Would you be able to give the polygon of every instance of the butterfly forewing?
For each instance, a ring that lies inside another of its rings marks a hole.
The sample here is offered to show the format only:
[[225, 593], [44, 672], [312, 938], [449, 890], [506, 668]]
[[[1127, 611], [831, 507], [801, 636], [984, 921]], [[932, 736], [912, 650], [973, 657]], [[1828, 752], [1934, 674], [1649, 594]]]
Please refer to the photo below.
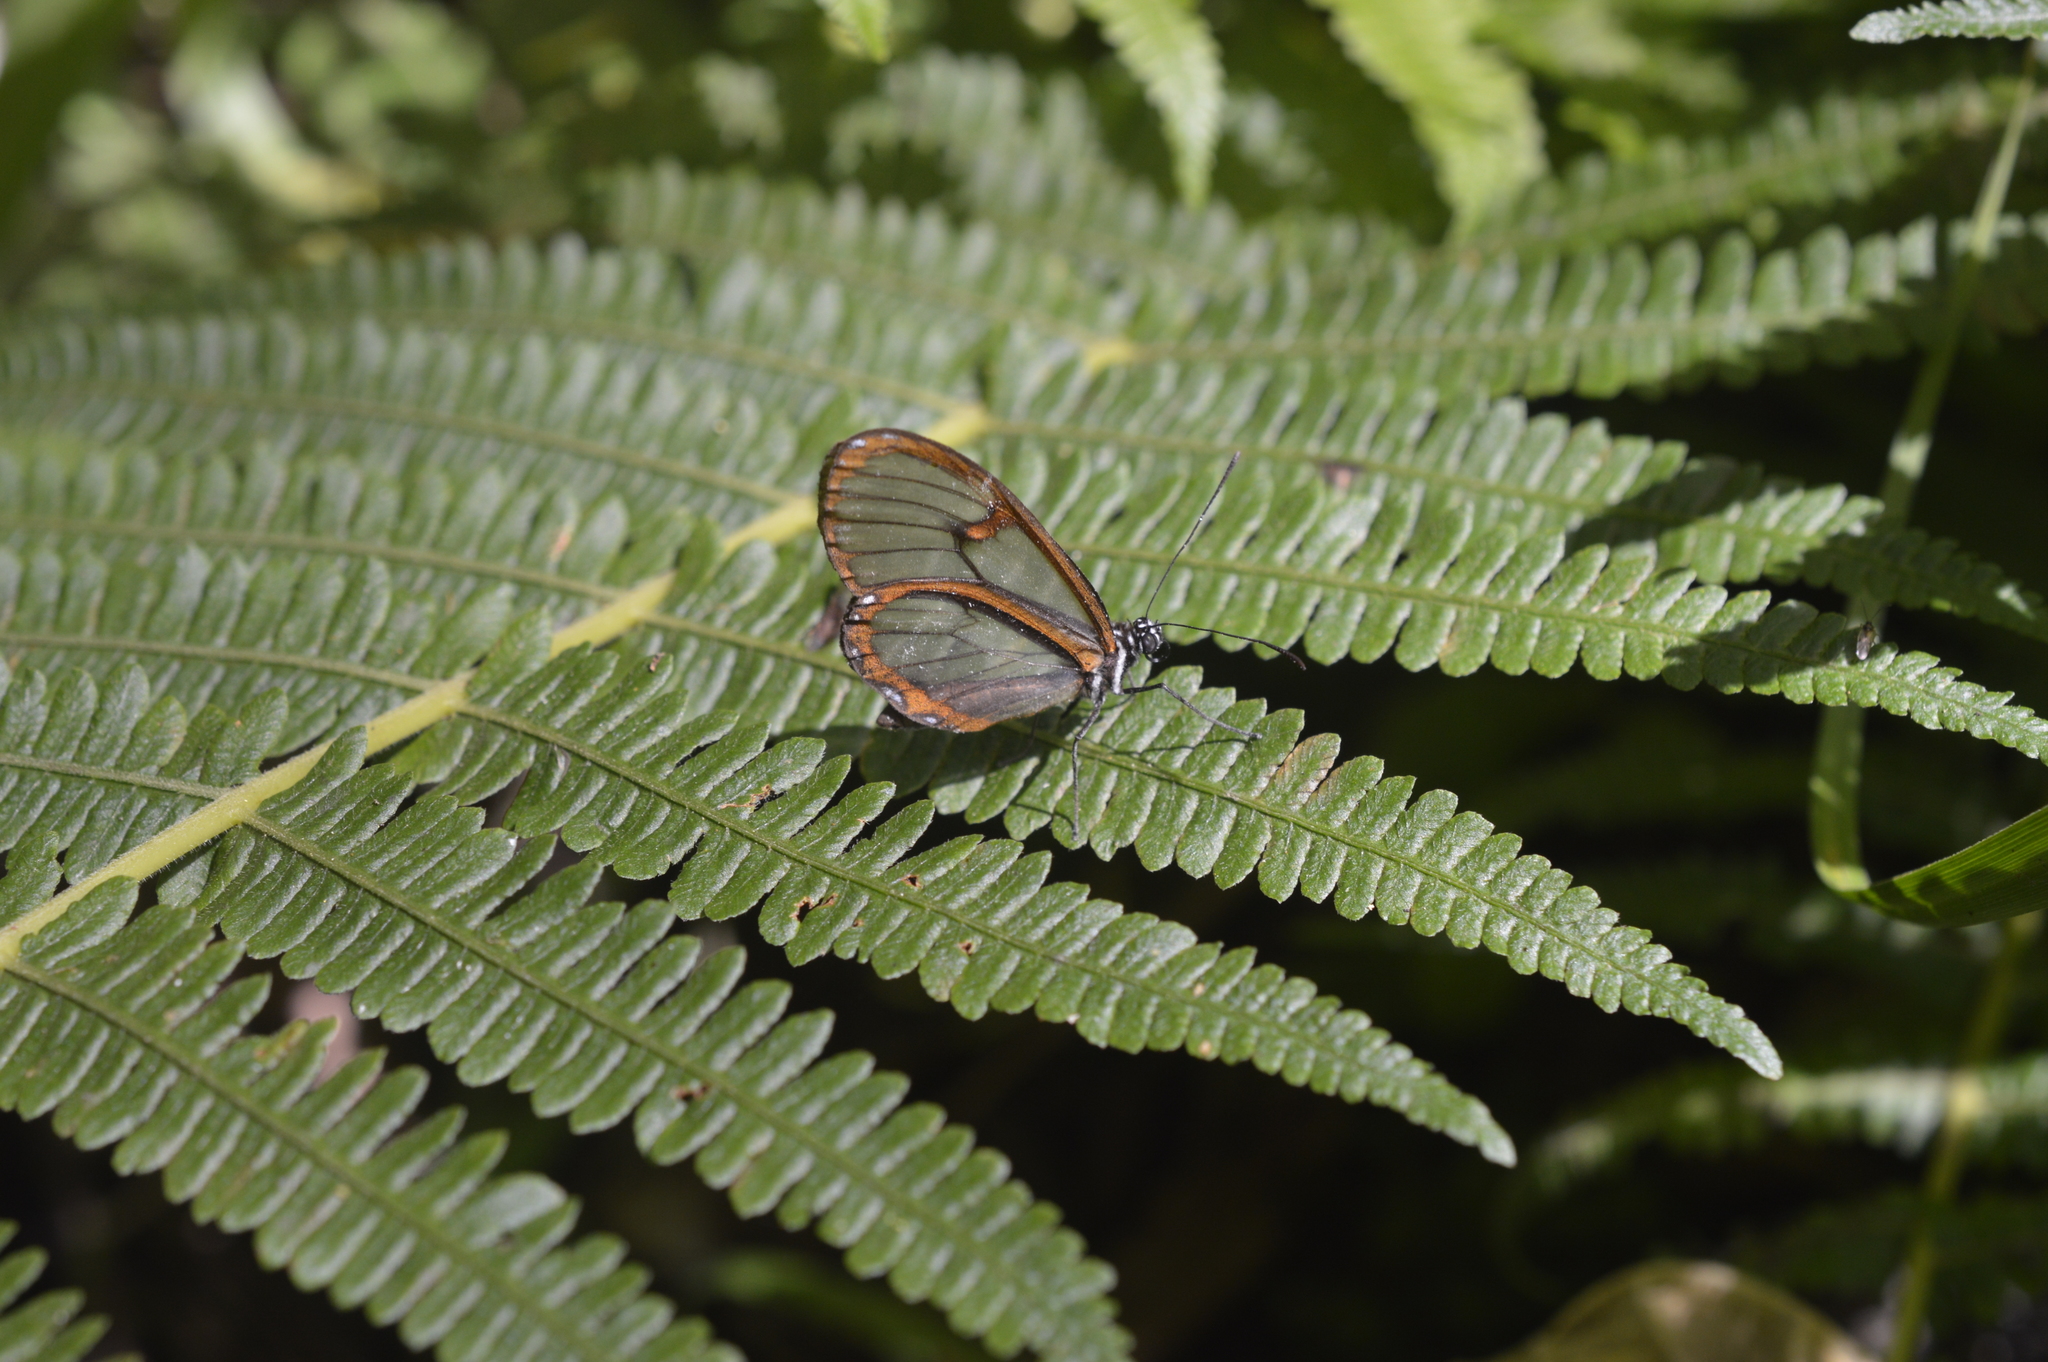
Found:
[[1110, 621], [1077, 569], [1022, 504], [984, 470], [945, 447], [906, 432], [872, 431], [844, 442], [827, 462], [822, 486], [820, 523], [832, 562], [856, 593], [907, 580], [950, 581], [997, 585], [1070, 633], [1074, 642], [1105, 652], [1111, 647]]
[[843, 441], [828, 458], [821, 483], [820, 527], [834, 565], [854, 595], [841, 632], [844, 651], [859, 675], [882, 691], [895, 709], [917, 722], [954, 731], [973, 731], [1073, 700], [1114, 655], [1116, 645], [1110, 622], [1092, 588], [1026, 508], [984, 469], [944, 446], [907, 432], [878, 429]]

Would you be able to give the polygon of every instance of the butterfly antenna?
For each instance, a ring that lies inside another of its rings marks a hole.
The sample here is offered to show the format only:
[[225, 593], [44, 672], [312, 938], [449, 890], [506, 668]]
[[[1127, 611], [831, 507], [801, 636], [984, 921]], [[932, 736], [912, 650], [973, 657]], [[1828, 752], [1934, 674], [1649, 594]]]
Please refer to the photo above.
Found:
[[1232, 455], [1202, 511], [1157, 581], [1141, 616], [1149, 619], [1151, 608], [1173, 567], [1192, 542], [1208, 518], [1219, 498], [1227, 480], [1241, 459], [1241, 451]]
[[1153, 621], [1163, 627], [1187, 628], [1212, 635], [1237, 639], [1265, 647], [1286, 658], [1299, 668], [1306, 671], [1306, 665], [1303, 659], [1290, 650], [1252, 636], [1243, 635], [1204, 626], [1191, 625], [1167, 621]]

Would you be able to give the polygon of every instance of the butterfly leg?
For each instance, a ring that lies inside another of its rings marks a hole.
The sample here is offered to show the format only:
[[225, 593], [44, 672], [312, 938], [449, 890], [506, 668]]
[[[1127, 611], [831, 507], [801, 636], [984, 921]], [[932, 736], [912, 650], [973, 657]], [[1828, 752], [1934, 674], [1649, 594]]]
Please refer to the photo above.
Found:
[[1222, 728], [1247, 739], [1254, 739], [1259, 736], [1255, 731], [1243, 728], [1214, 717], [1194, 706], [1191, 701], [1161, 682], [1127, 689], [1124, 694], [1134, 694], [1149, 691], [1162, 691], [1181, 703], [1213, 726]]

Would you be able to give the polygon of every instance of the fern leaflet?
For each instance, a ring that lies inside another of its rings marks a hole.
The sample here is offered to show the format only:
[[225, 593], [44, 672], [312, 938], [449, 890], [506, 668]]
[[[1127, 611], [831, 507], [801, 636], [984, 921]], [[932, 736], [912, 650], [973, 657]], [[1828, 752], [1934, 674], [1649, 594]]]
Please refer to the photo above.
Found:
[[[105, 1319], [97, 1316], [78, 1317], [84, 1301], [83, 1293], [75, 1290], [52, 1290], [24, 1300], [23, 1295], [37, 1280], [47, 1263], [48, 1255], [38, 1248], [24, 1248], [0, 1257], [0, 1354], [13, 1362], [76, 1362], [90, 1351], [108, 1327]], [[18, 1227], [13, 1222], [0, 1220], [0, 1248], [4, 1248], [13, 1238]], [[119, 1362], [134, 1362], [133, 1355], [124, 1354]]]
[[[245, 1033], [267, 990], [262, 976], [226, 982], [239, 956], [181, 909], [161, 905], [127, 923], [135, 886], [117, 881], [90, 895], [54, 926], [34, 937], [0, 980], [0, 1105], [29, 1117], [50, 1114], [59, 1133], [88, 1149], [115, 1145], [114, 1166], [127, 1173], [163, 1170], [167, 1196], [232, 1231], [255, 1230], [258, 1260], [398, 1331], [405, 1343], [451, 1359], [544, 1355], [588, 1358], [737, 1359], [697, 1321], [675, 1321], [669, 1303], [644, 1293], [645, 1270], [623, 1265], [623, 1245], [603, 1235], [568, 1243], [577, 1208], [558, 1187], [535, 1175], [490, 1176], [505, 1147], [501, 1135], [459, 1136], [463, 1113], [454, 1107], [411, 1124], [427, 1082], [417, 1069], [382, 1073], [382, 1055], [366, 1052], [317, 1082], [331, 1025], [296, 1023], [272, 1037]], [[57, 883], [48, 841], [14, 851], [0, 897], [9, 908], [33, 902]]]
[[406, 803], [415, 781], [405, 762], [363, 768], [360, 728], [336, 743], [313, 774], [227, 838], [198, 907], [236, 943], [352, 999], [356, 1011], [400, 1032], [425, 1026], [436, 1053], [472, 1085], [506, 1080], [544, 1115], [566, 1114], [574, 1131], [600, 1130], [630, 1120], [638, 1146], [658, 1164], [692, 1158], [708, 1184], [726, 1189], [741, 1215], [775, 1214], [791, 1230], [813, 1222], [858, 1276], [884, 1275], [905, 1300], [934, 1300], [960, 1331], [1007, 1355], [1028, 1344], [1048, 1358], [1116, 1358], [1129, 1349], [1103, 1298], [1112, 1276], [1008, 1171], [1008, 1162], [924, 1105], [902, 1105], [907, 1082], [856, 1052], [820, 1059], [832, 1024], [826, 1013], [785, 1016], [791, 990], [777, 981], [740, 986], [743, 954], [735, 948], [700, 961], [697, 939], [672, 934], [670, 906], [585, 903], [603, 863], [590, 859], [515, 897], [552, 855], [552, 837], [518, 843], [501, 829], [481, 829], [481, 811], [434, 794]]
[[1998, 112], [1982, 84], [1962, 81], [1905, 97], [1826, 95], [1810, 106], [1782, 107], [1760, 126], [1738, 136], [1684, 141], [1662, 137], [1641, 158], [1624, 162], [1589, 154], [1560, 174], [1532, 186], [1513, 207], [1460, 240], [1469, 249], [1513, 248], [1531, 253], [1632, 241], [1647, 243], [1741, 218], [1759, 210], [1864, 200], [1917, 165], [1945, 141], [1981, 132]]
[[1184, 0], [1079, 0], [1079, 6], [1100, 24], [1107, 40], [1143, 86], [1148, 99], [1160, 113], [1174, 158], [1175, 180], [1183, 201], [1199, 206], [1206, 198], [1223, 108], [1223, 70], [1216, 38], [1197, 8]]
[[1923, 37], [1950, 36], [2019, 39], [2048, 37], [2048, 4], [2040, 0], [1931, 0], [1904, 8], [1872, 12], [1857, 22], [1850, 36], [1871, 43], [1900, 43]]
[[[1202, 719], [1161, 694], [1136, 697], [1109, 711], [1084, 742], [1083, 804], [1088, 840], [1101, 855], [1131, 845], [1151, 870], [1172, 864], [1231, 886], [1257, 871], [1260, 891], [1282, 901], [1297, 891], [1353, 920], [1370, 912], [1465, 948], [1484, 944], [1522, 973], [1539, 971], [1606, 1009], [1671, 1017], [1769, 1077], [1779, 1071], [1776, 1050], [1740, 1009], [1714, 996], [1640, 929], [1623, 926], [1595, 893], [1540, 857], [1520, 855], [1520, 838], [1500, 832], [1440, 790], [1416, 798], [1412, 778], [1387, 779], [1377, 758], [1337, 763], [1338, 740], [1327, 733], [1299, 742], [1299, 712], [1264, 717], [1254, 702], [1231, 704], [1229, 692], [1197, 691], [1198, 674], [1170, 672], [1169, 683], [1208, 713], [1260, 733], [1250, 744], [1216, 738]], [[1016, 836], [1045, 825], [1071, 806], [1061, 739], [1018, 727], [979, 735], [883, 734], [869, 749], [871, 770], [910, 785], [932, 783], [940, 807], [978, 821], [1001, 813]]]
[[[1545, 1138], [1530, 1161], [1529, 1176], [1550, 1195], [1627, 1158], [1639, 1147], [1655, 1142], [1681, 1153], [1705, 1156], [1759, 1145], [1776, 1130], [1814, 1141], [1855, 1141], [1912, 1158], [1922, 1154], [1940, 1127], [1955, 1075], [1948, 1068], [1893, 1067], [1790, 1073], [1771, 1085], [1689, 1066], [1651, 1079], [1615, 1095], [1595, 1112], [1564, 1125]], [[2044, 1123], [2048, 1123], [2048, 1056], [2032, 1054], [1987, 1065], [1973, 1073], [1975, 1112], [1969, 1132], [1973, 1160], [2035, 1162]]]
[[724, 920], [759, 907], [762, 934], [799, 964], [829, 952], [866, 961], [887, 978], [916, 971], [927, 992], [973, 1018], [992, 1008], [1073, 1024], [1090, 1041], [1127, 1050], [1184, 1048], [1199, 1058], [1252, 1063], [1288, 1082], [1386, 1106], [1506, 1162], [1512, 1149], [1488, 1113], [1358, 1014], [1241, 951], [1201, 943], [1183, 927], [1090, 898], [1078, 885], [1043, 885], [1048, 856], [1021, 857], [1017, 845], [961, 838], [904, 859], [932, 816], [930, 805], [913, 805], [855, 842], [890, 797], [887, 786], [868, 785], [833, 803], [847, 759], [821, 763], [822, 743], [799, 739], [763, 751], [764, 730], [717, 715], [686, 722], [672, 667], [627, 665], [614, 653], [574, 654], [540, 668], [540, 635], [514, 631], [479, 676], [466, 708], [474, 738], [433, 772], [456, 799], [480, 799], [527, 771], [505, 825], [527, 836], [560, 830], [566, 843], [632, 879], [662, 874], [681, 861], [668, 897], [683, 916]]

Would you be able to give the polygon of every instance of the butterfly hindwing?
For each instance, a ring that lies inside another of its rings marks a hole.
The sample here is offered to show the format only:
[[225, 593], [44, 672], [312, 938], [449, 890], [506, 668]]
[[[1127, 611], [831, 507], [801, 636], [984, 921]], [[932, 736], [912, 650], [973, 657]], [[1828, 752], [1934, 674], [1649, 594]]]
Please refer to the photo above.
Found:
[[955, 731], [974, 731], [1005, 720], [1024, 717], [1076, 698], [1083, 686], [1083, 671], [1070, 655], [1036, 630], [1017, 623], [1010, 615], [967, 596], [941, 592], [888, 590], [872, 606], [852, 605], [842, 632], [843, 649], [858, 674], [881, 691], [895, 709], [916, 722]]

